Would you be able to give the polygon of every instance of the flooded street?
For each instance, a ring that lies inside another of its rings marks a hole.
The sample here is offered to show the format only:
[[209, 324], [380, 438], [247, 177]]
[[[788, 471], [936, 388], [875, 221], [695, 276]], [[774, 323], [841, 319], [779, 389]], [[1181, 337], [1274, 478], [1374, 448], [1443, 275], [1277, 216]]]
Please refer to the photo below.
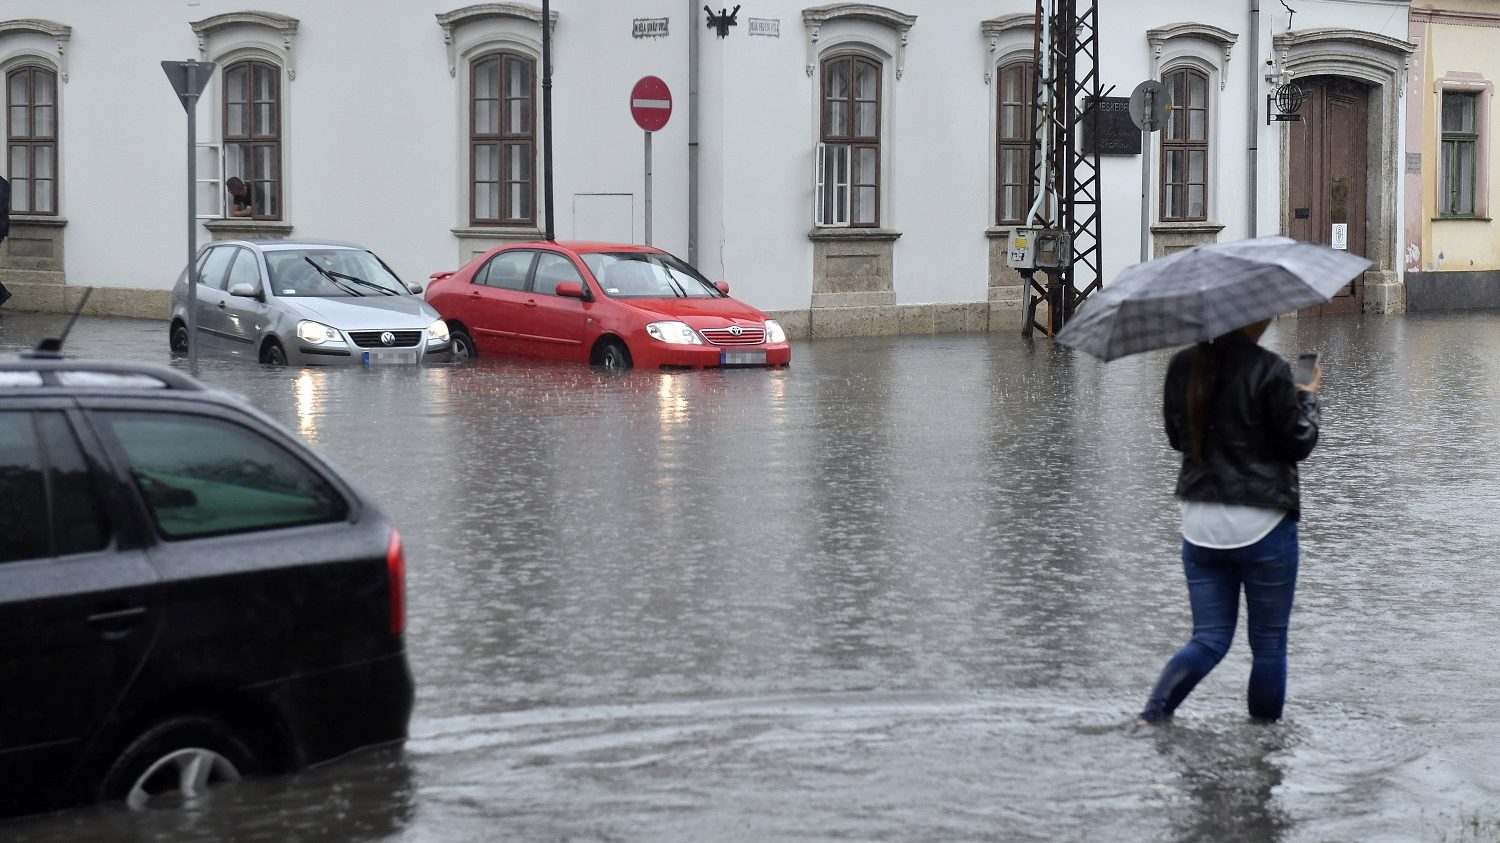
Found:
[[[304, 772], [217, 788], [200, 809], [134, 814], [112, 805], [0, 824], [0, 840], [495, 841], [1419, 841], [1500, 840], [1500, 565], [1500, 314], [1280, 320], [1262, 342], [1286, 356], [1317, 349], [1324, 365], [1322, 442], [1303, 468], [1302, 566], [1292, 626], [1286, 720], [1272, 728], [1246, 723], [1243, 700], [1250, 662], [1242, 624], [1233, 650], [1166, 728], [1133, 735], [1129, 728], [1163, 662], [1189, 634], [1173, 488], [1177, 461], [1160, 429], [1160, 386], [1168, 351], [1105, 364], [1019, 332], [801, 341], [789, 370], [611, 374], [585, 367], [491, 361], [425, 368], [281, 370], [204, 358], [201, 379], [245, 396], [347, 470], [395, 520], [407, 545], [408, 648], [418, 696], [409, 742]], [[70, 356], [169, 362], [164, 322], [81, 318], [67, 344]], [[0, 312], [0, 355], [21, 351], [64, 318]]]

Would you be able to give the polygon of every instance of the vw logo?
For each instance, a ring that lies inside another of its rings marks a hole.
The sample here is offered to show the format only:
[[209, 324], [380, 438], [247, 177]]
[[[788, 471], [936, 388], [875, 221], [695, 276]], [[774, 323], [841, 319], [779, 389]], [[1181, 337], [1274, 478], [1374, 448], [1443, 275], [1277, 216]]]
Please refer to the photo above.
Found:
[[395, 340], [395, 336], [393, 332], [389, 331], [385, 331], [380, 336], [380, 342], [386, 346], [390, 346], [394, 344]]
[[743, 335], [743, 328], [738, 325], [733, 325], [728, 328], [728, 332], [733, 336], [737, 337]]

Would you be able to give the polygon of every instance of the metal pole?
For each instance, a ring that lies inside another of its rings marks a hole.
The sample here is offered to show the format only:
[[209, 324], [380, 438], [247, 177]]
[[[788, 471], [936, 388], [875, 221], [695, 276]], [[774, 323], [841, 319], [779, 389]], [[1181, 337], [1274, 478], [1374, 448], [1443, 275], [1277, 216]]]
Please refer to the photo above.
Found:
[[551, 100], [552, 76], [550, 25], [550, 0], [542, 0], [542, 50], [543, 72], [542, 88], [543, 96], [542, 108], [544, 141], [543, 157], [544, 162], [545, 226], [544, 238], [548, 241], [555, 241], [552, 122], [552, 111]]
[[188, 346], [190, 373], [197, 376], [197, 352], [198, 346], [197, 325], [196, 212], [196, 107], [198, 99], [197, 73], [198, 65], [195, 60], [189, 60], [186, 65], [187, 157], [187, 219], [188, 225], [187, 250], [188, 318]]
[[1149, 193], [1150, 188], [1151, 141], [1154, 125], [1154, 93], [1148, 89], [1145, 93], [1142, 126], [1141, 226], [1140, 247], [1140, 260], [1143, 264], [1149, 259], [1150, 237]]
[[1259, 61], [1260, 7], [1259, 0], [1250, 0], [1250, 62], [1248, 68], [1248, 168], [1247, 198], [1248, 232], [1251, 238], [1258, 237], [1258, 145], [1259, 123]]
[[688, 263], [696, 267], [698, 263], [698, 212], [699, 198], [698, 194], [699, 168], [698, 90], [699, 86], [699, 34], [702, 28], [696, 26], [697, 0], [688, 0], [689, 82], [688, 121]]
[[644, 141], [645, 168], [644, 189], [645, 212], [644, 243], [648, 246], [652, 245], [652, 132], [646, 130]]

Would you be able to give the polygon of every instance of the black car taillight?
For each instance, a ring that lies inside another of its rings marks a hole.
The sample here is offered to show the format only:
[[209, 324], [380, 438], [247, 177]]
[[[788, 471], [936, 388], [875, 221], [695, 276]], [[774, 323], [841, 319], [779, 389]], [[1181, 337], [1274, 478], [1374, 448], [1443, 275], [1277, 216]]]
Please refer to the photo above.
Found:
[[400, 635], [404, 632], [405, 622], [405, 568], [404, 551], [398, 531], [392, 527], [386, 559], [389, 591], [390, 627], [391, 635]]

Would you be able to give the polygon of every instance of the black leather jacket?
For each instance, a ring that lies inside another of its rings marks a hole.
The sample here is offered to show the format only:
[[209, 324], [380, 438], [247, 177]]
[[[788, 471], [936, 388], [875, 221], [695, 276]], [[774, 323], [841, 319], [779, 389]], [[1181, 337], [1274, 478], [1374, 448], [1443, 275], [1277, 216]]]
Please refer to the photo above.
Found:
[[1215, 377], [1211, 379], [1201, 460], [1193, 458], [1187, 391], [1197, 346], [1178, 352], [1170, 362], [1164, 392], [1165, 429], [1171, 446], [1184, 454], [1175, 494], [1185, 500], [1284, 508], [1295, 519], [1301, 517], [1297, 462], [1309, 456], [1319, 437], [1320, 411], [1316, 394], [1296, 389], [1288, 362], [1237, 332], [1214, 341]]

